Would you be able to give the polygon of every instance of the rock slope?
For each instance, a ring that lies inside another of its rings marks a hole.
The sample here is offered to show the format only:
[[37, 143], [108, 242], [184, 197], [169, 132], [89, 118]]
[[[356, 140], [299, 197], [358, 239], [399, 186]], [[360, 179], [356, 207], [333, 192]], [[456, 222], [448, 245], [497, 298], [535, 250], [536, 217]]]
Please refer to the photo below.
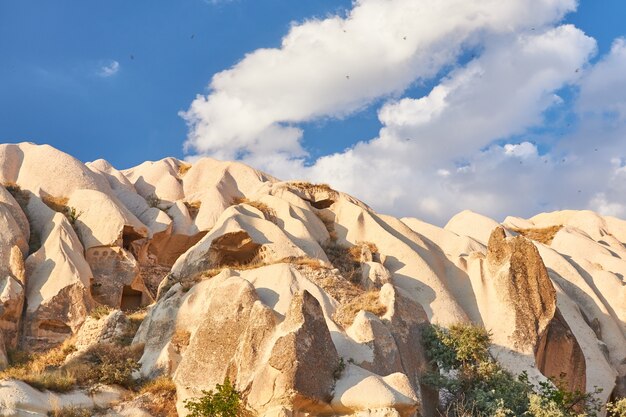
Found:
[[[121, 171], [102, 160], [85, 164], [49, 146], [25, 143], [0, 145], [0, 366], [8, 366], [8, 352], [19, 350], [43, 351], [76, 337], [82, 349], [111, 337], [126, 320], [119, 312], [98, 323], [88, 316], [101, 305], [128, 312], [147, 306], [148, 312], [132, 341], [144, 347], [139, 378], [169, 375], [176, 385], [178, 414], [187, 415], [184, 402], [230, 377], [255, 415], [290, 416], [294, 413], [391, 416], [434, 415], [439, 395], [423, 384], [423, 375], [431, 369], [421, 345], [421, 332], [428, 323], [447, 325], [468, 321], [484, 326], [493, 333], [493, 353], [511, 372], [527, 372], [533, 381], [558, 376], [573, 390], [603, 389], [601, 399], [626, 394], [626, 221], [586, 211], [565, 211], [542, 214], [529, 219], [508, 217], [502, 224], [470, 211], [459, 213], [442, 229], [413, 218], [399, 219], [377, 213], [364, 203], [324, 185], [281, 181], [245, 165], [204, 158], [192, 164], [169, 158]], [[50, 401], [109, 404], [84, 398], [85, 393], [46, 396], [17, 381], [0, 381], [0, 416], [43, 415], [54, 406]]]

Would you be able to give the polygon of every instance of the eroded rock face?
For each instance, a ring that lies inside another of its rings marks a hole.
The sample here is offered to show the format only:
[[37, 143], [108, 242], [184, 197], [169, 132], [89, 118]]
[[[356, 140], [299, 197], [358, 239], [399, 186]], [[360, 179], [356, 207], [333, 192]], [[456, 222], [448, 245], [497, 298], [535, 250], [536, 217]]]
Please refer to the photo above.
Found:
[[84, 323], [76, 335], [74, 345], [78, 351], [85, 350], [91, 346], [96, 344], [107, 343], [112, 343], [117, 339], [123, 337], [128, 330], [129, 322], [123, 311], [116, 310], [111, 312], [107, 315], [99, 318], [87, 317]]
[[[237, 369], [242, 367], [247, 368], [245, 361], [253, 358], [242, 358], [240, 353], [238, 364], [234, 359], [246, 339], [255, 338], [253, 329], [248, 330], [251, 321], [251, 315], [258, 298], [254, 289], [247, 281], [237, 277], [230, 277], [216, 287], [208, 294], [209, 298], [206, 315], [197, 329], [191, 336], [188, 346], [174, 375], [174, 380], [177, 384], [179, 412], [183, 412], [184, 408], [181, 402], [190, 397], [199, 395], [202, 390], [214, 389], [215, 385], [224, 381], [225, 377], [229, 376], [232, 381], [237, 381]], [[261, 332], [269, 330], [261, 328]], [[247, 331], [248, 335], [244, 337]]]
[[398, 349], [403, 370], [420, 398], [421, 413], [426, 416], [434, 415], [438, 402], [438, 392], [424, 384], [422, 380], [423, 375], [432, 370], [422, 348], [422, 332], [429, 322], [424, 309], [418, 304], [409, 298], [401, 294], [399, 290], [390, 284], [385, 284], [382, 288], [379, 296], [382, 303], [388, 308], [384, 319], [396, 343]]
[[41, 233], [44, 241], [41, 248], [26, 259], [26, 308], [23, 318], [25, 322], [22, 344], [30, 348], [43, 349], [57, 345], [69, 337], [79, 329], [93, 303], [89, 290], [92, 273], [82, 254], [83, 248], [70, 224], [62, 214], [56, 213], [52, 219], [52, 223]]
[[586, 372], [585, 357], [577, 341], [557, 307], [556, 291], [549, 277], [541, 256], [533, 243], [522, 236], [507, 238], [503, 229], [499, 227], [493, 231], [489, 240], [487, 255], [487, 265], [499, 295], [509, 306], [508, 316], [513, 320], [512, 332], [510, 336], [515, 347], [525, 352], [534, 353], [538, 369], [546, 376], [562, 383], [568, 388], [585, 391]]
[[104, 246], [91, 248], [86, 251], [86, 259], [91, 267], [93, 275], [93, 281], [91, 285], [91, 292], [94, 299], [101, 304], [127, 311], [135, 310], [152, 302], [153, 300], [143, 282], [138, 263], [130, 252], [120, 247], [110, 247]]
[[487, 255], [487, 264], [499, 294], [509, 302], [513, 310], [514, 322], [514, 330], [511, 336], [514, 342], [521, 350], [534, 350], [541, 336], [554, 316], [556, 309], [556, 292], [536, 247], [528, 240], [521, 236], [507, 239], [503, 228], [498, 227], [492, 233], [489, 239]]
[[[331, 401], [335, 378], [334, 374], [339, 364], [339, 358], [331, 337], [319, 302], [308, 292], [304, 290], [302, 294], [294, 297], [287, 313], [283, 327], [288, 333], [277, 340], [274, 346], [268, 363], [273, 368], [279, 371], [281, 375], [275, 380], [274, 399], [278, 393], [287, 398], [299, 409], [315, 408]], [[310, 377], [315, 374], [315, 378]]]
[[573, 392], [577, 391], [586, 392], [586, 363], [584, 354], [579, 344], [559, 310], [557, 309], [554, 317], [551, 321], [541, 338], [537, 347], [535, 355], [538, 369], [546, 376], [555, 381], [560, 381], [565, 384], [564, 388]]

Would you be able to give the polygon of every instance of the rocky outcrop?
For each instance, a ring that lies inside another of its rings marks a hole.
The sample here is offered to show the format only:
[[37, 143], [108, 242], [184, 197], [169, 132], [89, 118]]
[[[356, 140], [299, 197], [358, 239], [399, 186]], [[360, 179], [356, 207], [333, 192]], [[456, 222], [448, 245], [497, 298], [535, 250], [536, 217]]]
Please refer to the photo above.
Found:
[[[97, 303], [128, 311], [151, 305], [132, 343], [145, 345], [139, 374], [147, 380], [163, 373], [174, 378], [178, 395], [178, 411], [185, 415], [184, 402], [230, 377], [253, 413], [269, 417], [300, 415], [434, 416], [439, 394], [424, 384], [424, 374], [432, 370], [421, 345], [422, 330], [432, 322], [445, 326], [464, 321], [485, 326], [493, 335], [492, 353], [511, 373], [527, 372], [531, 381], [561, 380], [568, 389], [589, 391], [601, 386], [600, 400], [626, 392], [626, 221], [586, 211], [549, 212], [529, 219], [507, 218], [502, 229], [495, 220], [467, 211], [454, 216], [444, 229], [416, 219], [380, 215], [363, 203], [328, 186], [278, 180], [242, 164], [204, 158], [190, 164], [171, 157], [119, 172], [103, 159], [86, 164], [47, 146], [24, 143], [0, 146], [0, 191], [0, 367], [7, 365], [7, 349], [17, 347], [36, 351], [56, 346], [72, 336], [78, 348], [130, 337], [127, 317], [119, 310], [97, 320], [88, 314]], [[12, 382], [1, 381], [0, 404], [18, 415], [28, 408], [44, 412], [37, 395]], [[148, 396], [110, 411], [110, 415], [142, 415]], [[338, 256], [332, 251], [350, 251], [350, 256]]]
[[79, 329], [93, 303], [89, 289], [92, 276], [91, 270], [83, 255], [83, 247], [67, 219], [61, 213], [56, 213], [51, 219], [51, 223], [39, 231], [43, 243], [41, 248], [26, 259], [26, 307], [23, 318], [24, 322], [22, 340], [22, 345], [38, 349], [48, 348], [56, 345], [68, 338]]
[[[339, 364], [339, 358], [328, 329], [326, 325], [324, 315], [318, 301], [309, 293], [305, 291], [293, 298], [289, 309], [282, 325], [282, 330], [288, 333], [278, 338], [271, 351], [268, 365], [280, 373], [274, 378], [274, 391], [271, 402], [286, 401], [301, 411], [320, 409], [331, 400], [335, 377], [335, 373]], [[252, 395], [256, 394], [258, 388], [253, 384]], [[258, 380], [256, 386], [260, 384], [262, 380]], [[315, 378], [310, 377], [315, 374]]]
[[514, 346], [522, 350], [533, 349], [537, 346], [539, 339], [556, 313], [556, 292], [541, 258], [535, 246], [528, 240], [520, 236], [507, 239], [503, 228], [499, 227], [493, 231], [489, 240], [487, 254], [487, 266], [496, 291], [504, 302], [511, 305], [511, 323], [507, 323], [512, 331], [510, 338]]

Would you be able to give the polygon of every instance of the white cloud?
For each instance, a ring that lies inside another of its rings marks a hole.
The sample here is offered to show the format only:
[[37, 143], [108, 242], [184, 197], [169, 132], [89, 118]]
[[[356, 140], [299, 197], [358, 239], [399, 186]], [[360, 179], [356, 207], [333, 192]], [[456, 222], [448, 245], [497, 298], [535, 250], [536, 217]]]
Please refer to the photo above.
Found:
[[[334, 17], [294, 25], [278, 49], [260, 49], [249, 54], [234, 67], [213, 77], [209, 96], [198, 96], [184, 115], [191, 129], [185, 146], [189, 152], [227, 159], [237, 158], [282, 178], [299, 178], [327, 182], [366, 201], [379, 211], [421, 217], [441, 224], [458, 211], [469, 208], [500, 219], [509, 214], [528, 216], [543, 211], [564, 208], [592, 208], [606, 214], [626, 215], [626, 151], [622, 148], [626, 130], [626, 41], [617, 39], [610, 53], [594, 66], [588, 64], [596, 49], [595, 41], [571, 25], [557, 25], [563, 15], [577, 6], [574, 0], [474, 0], [358, 0], [346, 18]], [[385, 101], [378, 113], [382, 127], [377, 137], [367, 142], [360, 142], [344, 152], [323, 156], [310, 165], [303, 164], [306, 153], [300, 142], [303, 132], [297, 123], [325, 117], [342, 118], [381, 98]], [[567, 85], [580, 85], [580, 96], [576, 100], [577, 129], [565, 136], [528, 138], [529, 128], [544, 126], [546, 110], [568, 105], [556, 92]], [[402, 92], [413, 83], [430, 79], [446, 68], [452, 68], [425, 97], [401, 97]], [[457, 66], [458, 54], [470, 46], [482, 51], [464, 66]]]
[[98, 75], [102, 77], [107, 78], [117, 74], [120, 69], [120, 65], [118, 61], [113, 60], [109, 63], [101, 67], [98, 72]]
[[183, 115], [191, 127], [186, 146], [187, 150], [223, 158], [235, 158], [244, 154], [283, 152], [298, 156], [306, 154], [299, 144], [303, 132], [292, 124], [323, 117], [343, 117], [364, 107], [376, 99], [400, 93], [417, 80], [429, 79], [445, 66], [453, 63], [464, 46], [481, 44], [484, 38], [497, 34], [507, 34], [549, 24], [575, 8], [576, 0], [475, 0], [357, 0], [346, 18], [334, 16], [321, 20], [314, 19], [293, 26], [284, 38], [280, 49], [259, 49], [249, 54], [234, 67], [215, 75], [210, 83], [211, 93], [207, 96], [198, 96]]

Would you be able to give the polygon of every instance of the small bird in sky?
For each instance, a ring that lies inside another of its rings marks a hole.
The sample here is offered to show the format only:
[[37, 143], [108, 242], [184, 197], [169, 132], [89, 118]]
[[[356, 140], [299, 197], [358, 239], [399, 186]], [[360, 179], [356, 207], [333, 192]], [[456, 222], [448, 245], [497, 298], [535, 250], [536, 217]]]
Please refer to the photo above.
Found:
[[598, 148], [595, 148], [594, 151], [597, 152], [598, 150]]
[[405, 36], [404, 35], [403, 40], [407, 40], [407, 36]]
[[346, 75], [346, 79], [350, 79], [350, 76], [348, 75]]
[[580, 68], [577, 68], [575, 71], [577, 74], [580, 70]]
[[193, 39], [194, 39], [195, 35], [196, 34], [192, 34], [190, 38]]
[[131, 61], [132, 60], [134, 60], [134, 56], [132, 53], [130, 56]]

